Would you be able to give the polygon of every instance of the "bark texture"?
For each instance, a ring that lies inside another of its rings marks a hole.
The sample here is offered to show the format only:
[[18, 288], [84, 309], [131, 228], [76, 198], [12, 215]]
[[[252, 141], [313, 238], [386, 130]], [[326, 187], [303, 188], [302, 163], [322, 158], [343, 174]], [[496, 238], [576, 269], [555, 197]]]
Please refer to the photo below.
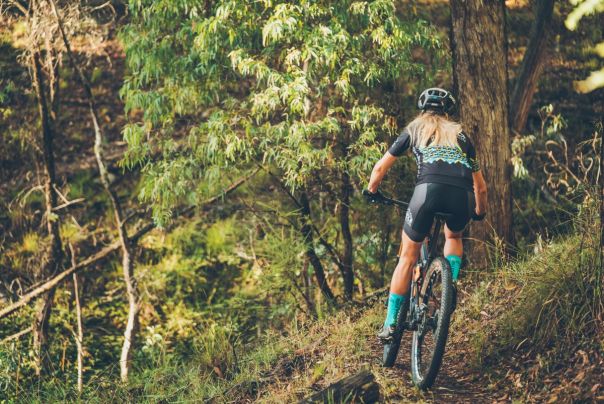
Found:
[[[44, 262], [36, 274], [36, 280], [40, 281], [60, 271], [62, 263], [63, 251], [60, 234], [58, 217], [52, 212], [57, 205], [56, 182], [56, 174], [53, 144], [54, 139], [53, 124], [50, 114], [40, 53], [36, 51], [32, 57], [32, 81], [35, 89], [39, 113], [42, 125], [42, 145], [45, 180], [44, 184], [45, 204], [45, 216], [47, 224], [47, 230], [49, 238], [48, 249], [45, 255]], [[36, 373], [40, 375], [46, 367], [45, 363], [47, 358], [46, 351], [48, 340], [48, 328], [54, 296], [54, 290], [50, 290], [42, 296], [36, 305], [34, 320], [32, 326]]]
[[483, 240], [492, 241], [493, 230], [498, 238], [512, 243], [511, 165], [510, 161], [511, 153], [510, 136], [508, 123], [507, 76], [507, 49], [504, 0], [451, 0], [451, 39], [455, 88], [459, 99], [461, 123], [476, 146], [479, 160], [488, 185], [489, 199], [487, 220], [472, 226], [472, 238], [480, 241], [473, 246], [472, 260], [478, 264], [486, 264], [486, 249]]
[[526, 124], [533, 98], [536, 91], [539, 78], [547, 61], [547, 52], [551, 39], [552, 18], [555, 0], [537, 0], [534, 14], [535, 18], [531, 30], [530, 37], [524, 57], [515, 83], [510, 105], [510, 114], [511, 120], [510, 125], [514, 133], [521, 133]]

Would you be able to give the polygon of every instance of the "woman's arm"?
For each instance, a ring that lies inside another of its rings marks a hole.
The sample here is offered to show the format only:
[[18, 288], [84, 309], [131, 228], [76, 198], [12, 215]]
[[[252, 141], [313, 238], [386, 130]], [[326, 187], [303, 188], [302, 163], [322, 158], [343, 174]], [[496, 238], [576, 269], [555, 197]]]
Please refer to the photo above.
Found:
[[396, 157], [389, 152], [386, 152], [384, 156], [376, 163], [372, 171], [368, 187], [368, 190], [373, 193], [377, 191], [380, 184], [382, 180], [386, 174], [392, 166], [396, 160]]
[[487, 187], [486, 182], [482, 174], [482, 171], [477, 171], [472, 174], [473, 178], [475, 198], [476, 202], [476, 214], [480, 216], [486, 213], [487, 201]]

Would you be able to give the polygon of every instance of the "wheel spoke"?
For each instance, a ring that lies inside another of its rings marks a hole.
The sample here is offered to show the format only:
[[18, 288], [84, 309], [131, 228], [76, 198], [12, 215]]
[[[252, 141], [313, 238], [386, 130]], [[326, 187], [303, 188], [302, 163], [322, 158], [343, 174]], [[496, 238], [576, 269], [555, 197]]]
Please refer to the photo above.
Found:
[[[442, 273], [443, 269], [448, 268], [445, 259], [440, 257], [431, 262], [423, 282], [420, 288], [420, 294], [421, 310], [417, 317], [418, 327], [413, 336], [412, 373], [415, 383], [422, 388], [430, 387], [433, 383], [441, 363], [447, 336], [449, 319], [448, 310], [449, 303], [445, 304], [445, 291], [450, 294], [451, 283], [450, 272]], [[443, 278], [446, 273], [446, 284]]]

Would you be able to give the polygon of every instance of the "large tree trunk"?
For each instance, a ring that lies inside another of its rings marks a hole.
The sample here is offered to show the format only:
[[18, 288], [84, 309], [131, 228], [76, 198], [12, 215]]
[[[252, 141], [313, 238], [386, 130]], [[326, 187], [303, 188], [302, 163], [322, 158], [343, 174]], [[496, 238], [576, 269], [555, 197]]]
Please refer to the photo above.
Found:
[[537, 0], [535, 11], [535, 19], [532, 26], [528, 45], [515, 83], [510, 105], [510, 125], [513, 132], [520, 133], [525, 127], [535, 91], [536, 91], [539, 78], [543, 70], [546, 60], [548, 45], [550, 41], [553, 10], [555, 0]]
[[342, 257], [342, 272], [344, 283], [345, 296], [349, 300], [353, 298], [354, 281], [353, 262], [354, 258], [353, 249], [353, 241], [349, 223], [350, 209], [350, 197], [353, 191], [349, 175], [345, 170], [342, 174], [341, 185], [341, 205], [339, 211], [339, 216], [344, 244], [344, 253]]
[[472, 227], [472, 238], [481, 242], [474, 246], [473, 260], [478, 264], [486, 264], [486, 250], [484, 240], [493, 241], [493, 230], [498, 238], [508, 242], [512, 242], [511, 170], [510, 160], [511, 154], [510, 136], [508, 124], [507, 75], [507, 51], [504, 0], [451, 0], [451, 41], [453, 57], [453, 69], [455, 86], [459, 101], [461, 122], [477, 148], [478, 156], [488, 185], [489, 199], [487, 220]]
[[[45, 196], [45, 213], [49, 238], [49, 244], [44, 263], [36, 274], [36, 280], [41, 281], [60, 271], [63, 253], [58, 219], [53, 211], [57, 204], [57, 195], [55, 190], [56, 180], [53, 144], [54, 136], [51, 117], [50, 117], [40, 54], [36, 51], [32, 57], [32, 77], [37, 99], [38, 108], [42, 124], [42, 145], [45, 176], [44, 190]], [[33, 324], [33, 346], [35, 357], [36, 372], [39, 376], [46, 367], [45, 362], [47, 358], [46, 350], [48, 342], [49, 321], [53, 302], [54, 291], [49, 291], [41, 298], [36, 306], [36, 311]]]
[[301, 233], [303, 237], [306, 247], [306, 255], [313, 268], [318, 285], [322, 293], [329, 301], [333, 301], [334, 296], [327, 282], [323, 266], [319, 258], [316, 253], [314, 246], [314, 242], [313, 231], [311, 223], [311, 218], [310, 205], [306, 193], [302, 191], [300, 198], [302, 221]]

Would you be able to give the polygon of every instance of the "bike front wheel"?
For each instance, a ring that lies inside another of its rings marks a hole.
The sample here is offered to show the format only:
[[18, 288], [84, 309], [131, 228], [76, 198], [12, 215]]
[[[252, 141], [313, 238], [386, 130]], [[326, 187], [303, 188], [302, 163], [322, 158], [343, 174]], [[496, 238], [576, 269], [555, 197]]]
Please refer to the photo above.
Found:
[[416, 309], [417, 330], [414, 331], [412, 341], [411, 363], [412, 377], [414, 384], [422, 390], [426, 390], [433, 385], [441, 365], [447, 340], [453, 300], [453, 286], [450, 265], [444, 257], [436, 257], [429, 264], [420, 289], [419, 305]]

